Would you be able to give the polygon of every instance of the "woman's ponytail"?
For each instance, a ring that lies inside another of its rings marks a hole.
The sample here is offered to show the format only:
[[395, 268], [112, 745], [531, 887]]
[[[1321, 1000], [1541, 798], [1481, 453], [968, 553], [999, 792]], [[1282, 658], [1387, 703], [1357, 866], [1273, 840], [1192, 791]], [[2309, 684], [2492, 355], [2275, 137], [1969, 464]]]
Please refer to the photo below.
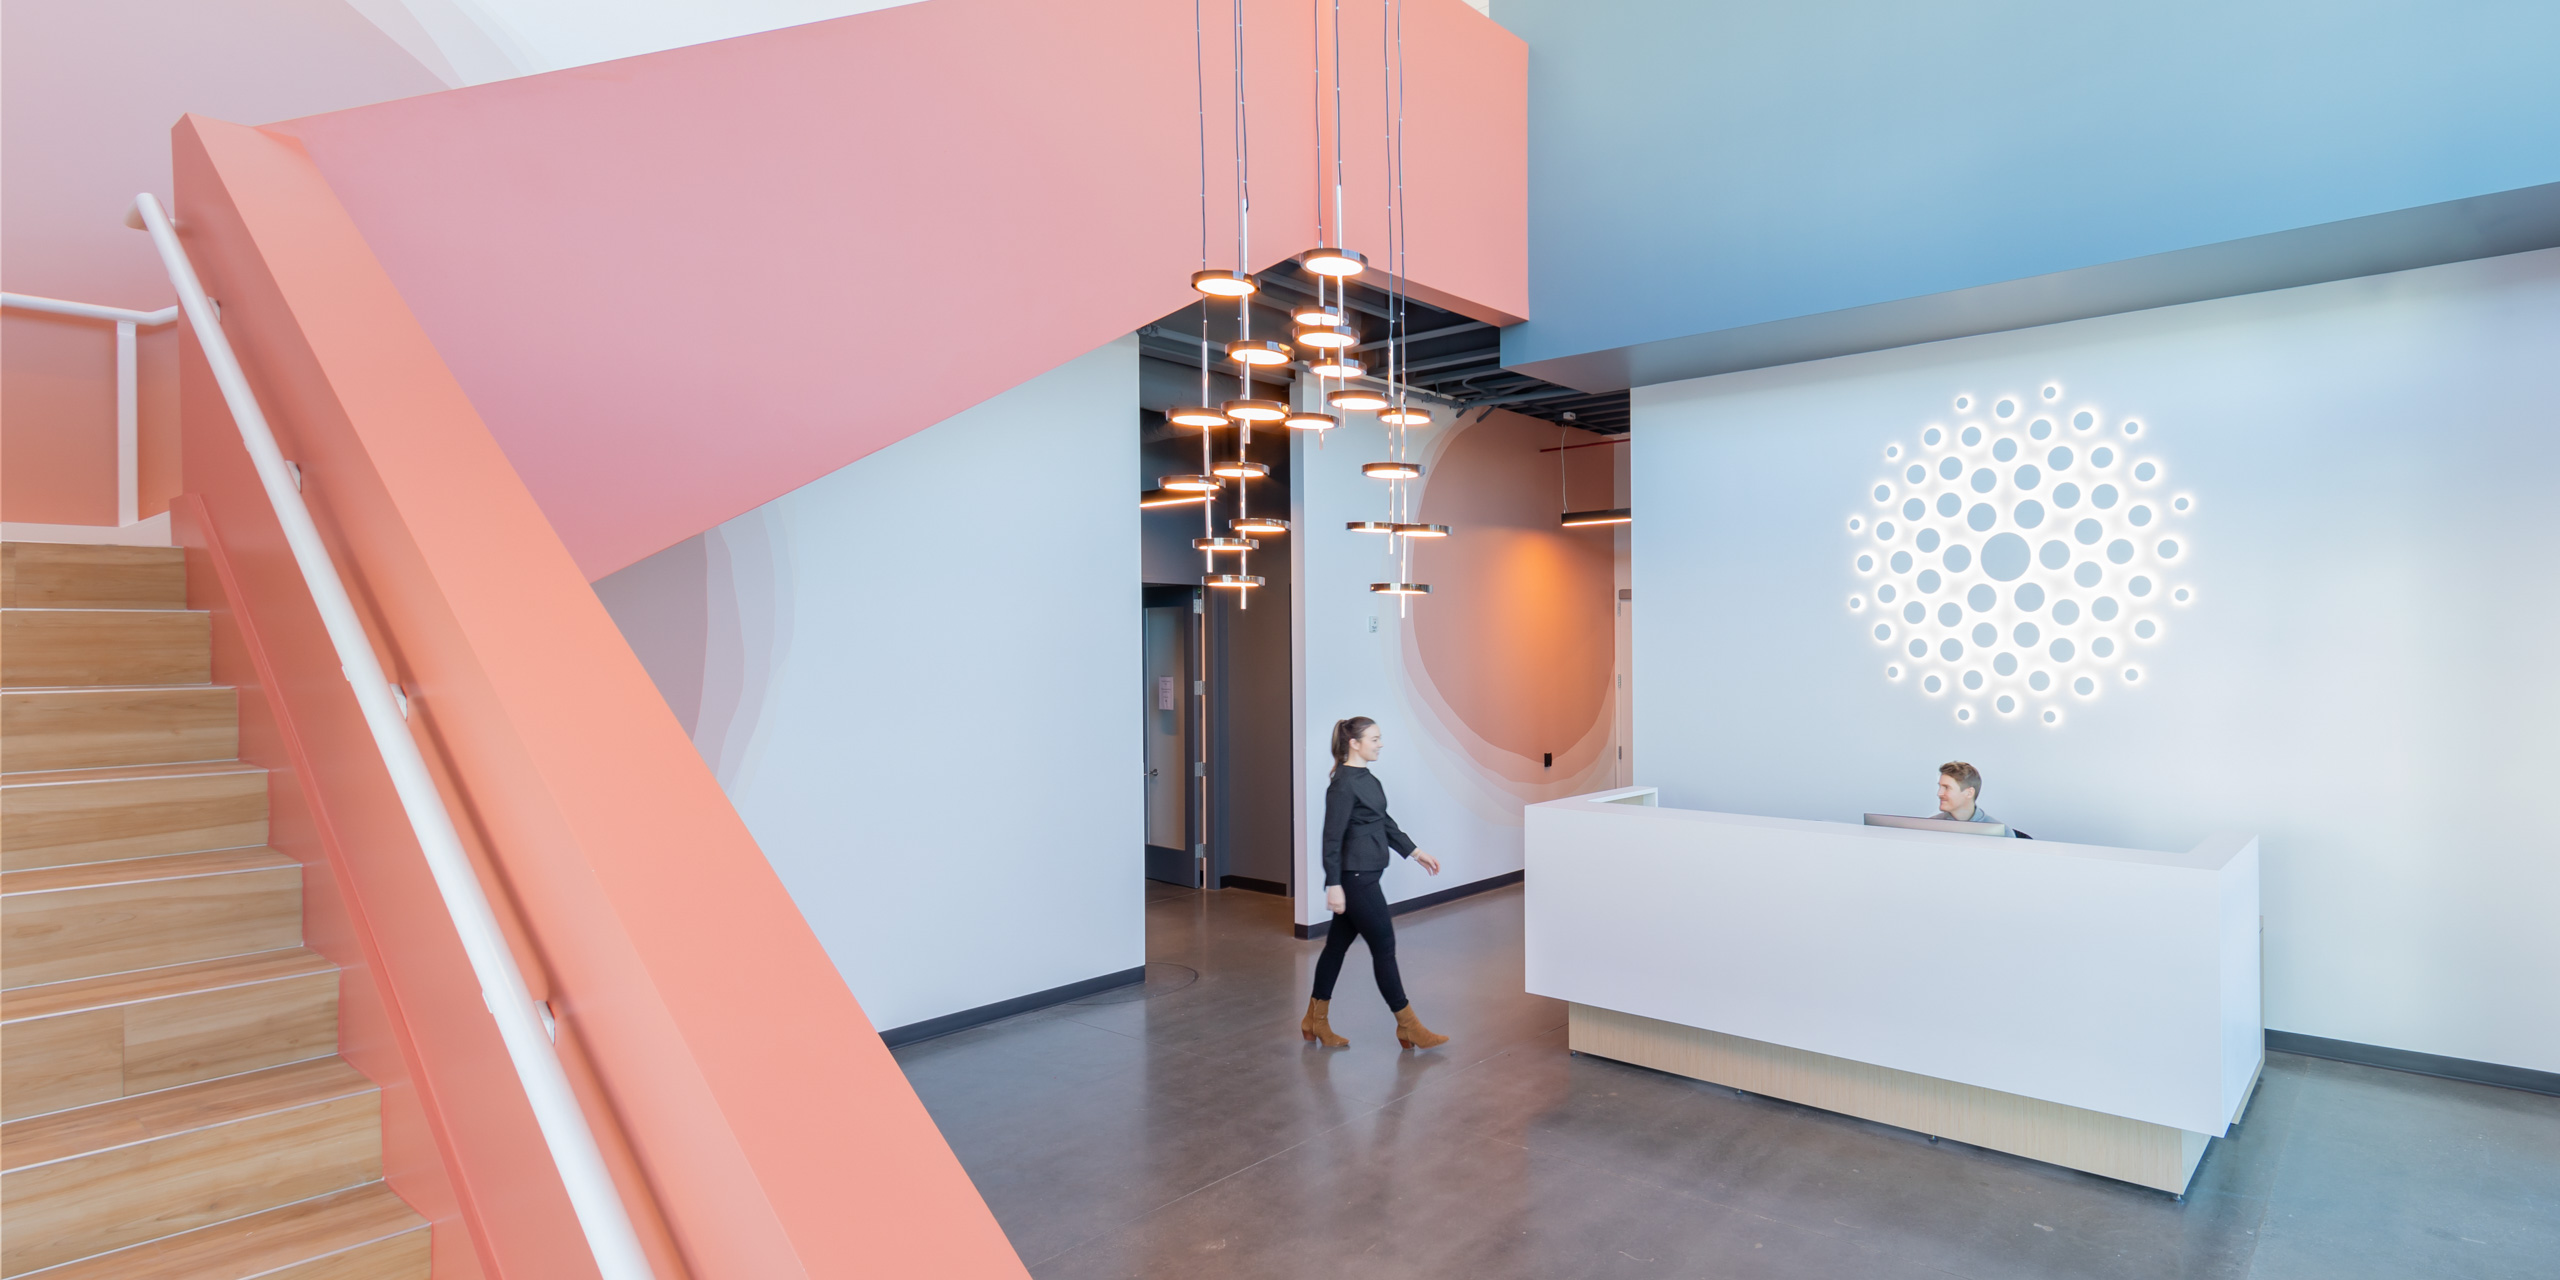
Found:
[[1362, 737], [1376, 723], [1372, 718], [1355, 716], [1347, 719], [1337, 720], [1332, 730], [1331, 743], [1334, 771], [1348, 763], [1351, 745]]

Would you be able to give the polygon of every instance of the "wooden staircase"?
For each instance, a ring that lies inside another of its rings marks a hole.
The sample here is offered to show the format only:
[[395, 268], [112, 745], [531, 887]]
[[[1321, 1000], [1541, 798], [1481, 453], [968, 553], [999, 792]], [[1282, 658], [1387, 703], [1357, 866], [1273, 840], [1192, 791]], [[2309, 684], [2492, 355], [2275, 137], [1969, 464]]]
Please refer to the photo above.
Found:
[[429, 1226], [383, 1184], [378, 1088], [336, 1055], [338, 973], [326, 959], [302, 947], [301, 864], [268, 847], [266, 774], [237, 759], [237, 690], [210, 684], [210, 615], [185, 609], [185, 566], [180, 549], [0, 544], [0, 1215], [0, 1276], [72, 1280], [427, 1277]]

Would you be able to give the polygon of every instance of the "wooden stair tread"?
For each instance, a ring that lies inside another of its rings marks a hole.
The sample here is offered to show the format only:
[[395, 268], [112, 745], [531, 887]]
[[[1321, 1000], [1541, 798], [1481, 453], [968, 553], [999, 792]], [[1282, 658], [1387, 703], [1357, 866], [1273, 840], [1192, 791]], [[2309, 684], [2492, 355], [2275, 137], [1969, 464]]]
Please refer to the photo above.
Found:
[[210, 612], [177, 609], [0, 608], [0, 683], [10, 687], [36, 687], [208, 683], [211, 677]]
[[6, 693], [13, 697], [28, 695], [86, 695], [199, 692], [217, 689], [229, 691], [234, 687], [195, 682], [162, 684], [68, 684], [9, 686]]
[[264, 766], [233, 760], [207, 761], [0, 773], [0, 790], [100, 782], [107, 782], [267, 772]]
[[426, 1222], [382, 1182], [375, 1182], [28, 1274], [30, 1280], [254, 1280], [293, 1266], [391, 1242], [404, 1235], [419, 1234], [406, 1250], [383, 1250], [389, 1257], [343, 1274], [424, 1279], [427, 1274]]
[[184, 964], [167, 966], [0, 991], [0, 1025], [89, 1009], [108, 1008], [187, 994], [270, 982], [285, 978], [333, 972], [335, 967], [323, 955], [298, 947]]
[[14, 1171], [60, 1160], [374, 1091], [374, 1083], [340, 1058], [329, 1056], [26, 1118], [0, 1125], [0, 1171]]
[[0, 686], [0, 759], [10, 771], [73, 769], [238, 758], [238, 689], [227, 685]]
[[180, 548], [124, 547], [11, 541], [0, 544], [0, 607], [147, 608], [182, 609], [186, 606], [184, 550]]
[[273, 870], [301, 865], [293, 859], [267, 846], [235, 848], [0, 872], [0, 897], [202, 876]]

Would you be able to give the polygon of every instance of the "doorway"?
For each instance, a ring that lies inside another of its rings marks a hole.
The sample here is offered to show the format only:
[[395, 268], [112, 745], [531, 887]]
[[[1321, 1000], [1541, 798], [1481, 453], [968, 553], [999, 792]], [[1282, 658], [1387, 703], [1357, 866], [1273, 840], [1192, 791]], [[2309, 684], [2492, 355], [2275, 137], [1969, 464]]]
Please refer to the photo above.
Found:
[[1143, 684], [1141, 689], [1145, 778], [1145, 874], [1148, 879], [1190, 888], [1200, 888], [1203, 872], [1197, 824], [1201, 786], [1197, 649], [1200, 588], [1150, 584], [1145, 587]]

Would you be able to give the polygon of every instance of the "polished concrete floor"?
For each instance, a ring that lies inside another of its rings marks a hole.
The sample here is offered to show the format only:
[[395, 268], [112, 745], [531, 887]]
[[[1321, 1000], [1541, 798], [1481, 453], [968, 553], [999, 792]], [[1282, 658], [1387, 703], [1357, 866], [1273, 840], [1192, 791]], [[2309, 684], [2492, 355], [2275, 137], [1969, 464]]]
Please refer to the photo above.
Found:
[[896, 1055], [1034, 1276], [1047, 1277], [2257, 1277], [2266, 1280], [2560, 1277], [2560, 1099], [2274, 1053], [2245, 1122], [2211, 1149], [2187, 1200], [1604, 1060], [1567, 1055], [1561, 1004], [1523, 994], [1519, 889], [1485, 895], [1399, 918], [1406, 977], [1418, 1013], [1455, 1040], [1442, 1051], [1401, 1053], [1358, 947], [1336, 994], [1337, 1025], [1354, 1046], [1331, 1054], [1302, 1044], [1295, 1027], [1319, 944], [1289, 937], [1286, 901], [1240, 891], [1207, 896], [1149, 885], [1149, 983], [915, 1045]]

